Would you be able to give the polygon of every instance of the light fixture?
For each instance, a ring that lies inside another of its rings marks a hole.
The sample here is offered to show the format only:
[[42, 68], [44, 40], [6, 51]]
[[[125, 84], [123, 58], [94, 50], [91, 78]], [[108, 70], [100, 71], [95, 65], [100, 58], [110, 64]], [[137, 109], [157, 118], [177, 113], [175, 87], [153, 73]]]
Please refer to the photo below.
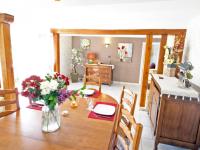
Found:
[[91, 51], [87, 53], [87, 55], [88, 63], [91, 64], [95, 62], [96, 58], [96, 53]]
[[111, 39], [107, 37], [104, 39], [104, 41], [105, 47], [108, 48], [108, 47], [111, 43]]

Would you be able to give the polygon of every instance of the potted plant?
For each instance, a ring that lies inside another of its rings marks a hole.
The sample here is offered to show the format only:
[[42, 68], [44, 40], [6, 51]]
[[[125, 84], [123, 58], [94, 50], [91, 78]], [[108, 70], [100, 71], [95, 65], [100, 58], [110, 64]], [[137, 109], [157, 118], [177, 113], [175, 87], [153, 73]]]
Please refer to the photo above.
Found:
[[178, 75], [179, 79], [180, 86], [183, 87], [189, 88], [191, 85], [189, 80], [193, 78], [193, 75], [191, 74], [191, 70], [193, 70], [193, 66], [191, 62], [187, 61], [185, 62], [180, 64], [179, 67], [180, 71]]
[[165, 46], [164, 49], [165, 47], [165, 52], [164, 67], [164, 72], [163, 70], [164, 75], [169, 76], [175, 76], [177, 63], [178, 63], [178, 53], [171, 47]]
[[74, 48], [72, 50], [72, 71], [70, 75], [71, 77], [72, 82], [77, 82], [78, 80], [79, 75], [77, 71], [77, 68], [80, 64], [82, 66], [83, 65], [82, 62], [83, 62], [81, 56], [82, 58], [82, 49], [78, 49]]

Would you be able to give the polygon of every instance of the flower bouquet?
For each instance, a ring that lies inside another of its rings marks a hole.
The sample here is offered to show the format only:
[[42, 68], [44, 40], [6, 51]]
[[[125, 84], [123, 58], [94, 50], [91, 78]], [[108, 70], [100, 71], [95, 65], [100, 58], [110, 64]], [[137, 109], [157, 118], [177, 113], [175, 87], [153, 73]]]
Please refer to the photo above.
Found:
[[163, 71], [165, 75], [170, 76], [175, 76], [176, 71], [176, 67], [178, 63], [178, 53], [171, 47], [166, 46], [164, 47], [165, 49], [164, 64], [164, 71]]
[[47, 74], [44, 79], [40, 78], [40, 77], [35, 75], [31, 76], [23, 81], [22, 84], [22, 93], [21, 91], [22, 96], [28, 97], [30, 100], [35, 102], [38, 101], [43, 101], [44, 105], [42, 109], [42, 130], [46, 132], [52, 132], [56, 130], [60, 127], [60, 117], [59, 112], [58, 105], [62, 103], [67, 99], [74, 100], [76, 100], [76, 96], [79, 92], [78, 91], [80, 90], [68, 91], [67, 88], [68, 84], [69, 86], [69, 81], [68, 77], [58, 73], [56, 73], [53, 75]]
[[30, 99], [35, 102], [38, 101], [43, 101], [45, 105], [49, 107], [50, 110], [54, 110], [56, 104], [60, 104], [65, 100], [71, 96], [71, 94], [70, 92], [66, 90], [68, 85], [69, 85], [69, 81], [68, 77], [65, 76], [58, 73], [55, 73], [53, 76], [49, 74], [48, 73], [45, 77], [45, 79], [41, 79], [40, 77], [35, 75], [31, 76], [23, 81], [22, 84], [22, 96], [28, 97]]

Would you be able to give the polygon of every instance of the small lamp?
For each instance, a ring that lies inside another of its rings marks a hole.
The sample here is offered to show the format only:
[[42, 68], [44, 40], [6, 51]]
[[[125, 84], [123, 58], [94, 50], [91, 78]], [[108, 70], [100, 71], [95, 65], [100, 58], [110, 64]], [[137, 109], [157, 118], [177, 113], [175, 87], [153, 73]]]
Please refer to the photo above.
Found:
[[88, 62], [89, 64], [94, 63], [94, 62], [96, 59], [96, 54], [93, 52], [88, 52], [87, 55]]
[[111, 39], [107, 37], [106, 39], [105, 37], [104, 44], [105, 42], [105, 47], [108, 48], [108, 47], [111, 43]]

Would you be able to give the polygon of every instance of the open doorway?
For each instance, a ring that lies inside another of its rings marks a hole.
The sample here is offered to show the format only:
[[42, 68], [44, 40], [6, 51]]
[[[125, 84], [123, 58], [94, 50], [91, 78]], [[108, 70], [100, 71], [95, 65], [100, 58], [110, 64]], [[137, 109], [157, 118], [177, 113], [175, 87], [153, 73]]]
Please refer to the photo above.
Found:
[[60, 72], [60, 34], [64, 34], [87, 35], [142, 35], [146, 37], [146, 48], [144, 58], [145, 56], [142, 74], [142, 79], [140, 97], [140, 106], [143, 107], [145, 106], [146, 97], [146, 93], [148, 86], [148, 81], [149, 71], [151, 52], [152, 48], [153, 36], [157, 35], [161, 35], [161, 41], [158, 66], [158, 73], [162, 73], [163, 71], [163, 65], [165, 52], [164, 51], [164, 47], [166, 44], [168, 35], [173, 35], [175, 36], [174, 47], [175, 45], [178, 50], [179, 48], [179, 61], [181, 62], [183, 51], [185, 37], [186, 31], [185, 29], [148, 29], [118, 30], [109, 30], [79, 29], [52, 29], [51, 32], [53, 33], [54, 43], [55, 53], [55, 57], [54, 70], [58, 72]]

